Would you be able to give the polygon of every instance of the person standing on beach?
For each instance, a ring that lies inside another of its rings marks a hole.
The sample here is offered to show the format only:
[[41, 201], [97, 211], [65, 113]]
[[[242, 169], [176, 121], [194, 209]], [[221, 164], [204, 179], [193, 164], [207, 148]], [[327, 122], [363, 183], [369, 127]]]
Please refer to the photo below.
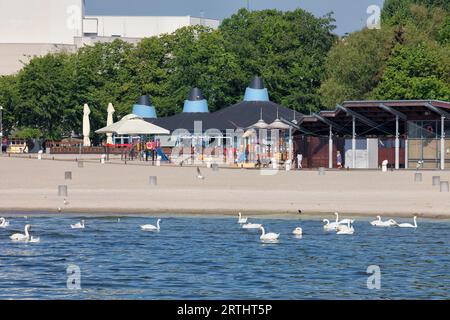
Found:
[[341, 151], [337, 151], [337, 166], [340, 170], [342, 167], [342, 156], [340, 152]]
[[302, 163], [303, 155], [301, 154], [297, 154], [297, 168], [300, 169], [302, 168]]

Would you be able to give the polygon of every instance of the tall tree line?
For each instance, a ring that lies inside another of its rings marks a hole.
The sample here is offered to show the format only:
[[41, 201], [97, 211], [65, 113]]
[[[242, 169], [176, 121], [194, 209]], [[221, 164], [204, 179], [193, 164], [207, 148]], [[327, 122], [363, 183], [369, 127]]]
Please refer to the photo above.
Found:
[[140, 95], [149, 93], [160, 117], [179, 113], [190, 88], [197, 86], [203, 90], [212, 111], [228, 106], [241, 100], [246, 86], [254, 75], [262, 75], [270, 92], [271, 100], [304, 113], [332, 107], [345, 100], [373, 98], [380, 99], [437, 99], [450, 100], [449, 85], [449, 41], [450, 31], [448, 1], [416, 0], [386, 0], [382, 15], [382, 28], [378, 30], [360, 30], [340, 39], [333, 32], [335, 27], [332, 15], [317, 17], [301, 9], [284, 13], [276, 10], [250, 11], [242, 9], [222, 23], [217, 31], [200, 26], [181, 28], [174, 33], [144, 39], [134, 46], [119, 39], [109, 43], [100, 43], [82, 48], [75, 53], [58, 53], [34, 58], [15, 76], [0, 77], [0, 103], [4, 108], [4, 130], [11, 133], [56, 139], [81, 131], [82, 105], [87, 102], [92, 110], [91, 117], [92, 128], [99, 128], [105, 125], [107, 104], [112, 101], [116, 109], [116, 119], [129, 113], [132, 105]]

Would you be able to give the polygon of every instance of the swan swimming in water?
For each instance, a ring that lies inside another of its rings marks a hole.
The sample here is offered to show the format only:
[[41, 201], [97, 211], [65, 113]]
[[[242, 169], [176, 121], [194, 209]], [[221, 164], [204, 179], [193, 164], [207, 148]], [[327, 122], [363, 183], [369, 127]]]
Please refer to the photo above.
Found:
[[329, 223], [331, 222], [327, 219], [323, 219], [323, 222], [326, 223], [323, 227], [325, 231], [332, 231], [336, 230], [336, 229], [339, 224], [337, 222]]
[[80, 220], [82, 221], [77, 223], [73, 225], [71, 225], [72, 230], [73, 229], [84, 229], [85, 227], [85, 222], [84, 220]]
[[384, 227], [388, 227], [393, 226], [397, 224], [395, 220], [391, 219], [384, 221], [381, 220], [381, 216], [377, 216], [377, 220], [375, 220], [369, 223], [373, 226]]
[[239, 215], [238, 222], [240, 224], [246, 224], [248, 219], [247, 217], [243, 218], [241, 212], [239, 212], [238, 215]]
[[335, 233], [339, 235], [343, 235], [347, 234], [352, 235], [354, 233], [354, 229], [351, 225], [350, 221], [346, 224], [348, 225], [339, 225], [336, 230], [337, 230], [337, 233]]
[[243, 224], [242, 227], [244, 229], [260, 229], [262, 226], [262, 224], [252, 223], [245, 223], [247, 224]]
[[397, 224], [399, 223], [395, 224], [399, 227], [406, 228], [417, 228], [417, 216], [415, 216], [413, 217], [414, 223], [414, 225], [413, 225], [409, 223], [403, 223]]
[[265, 233], [265, 231], [264, 227], [261, 226], [260, 229], [262, 233], [260, 237], [260, 240], [267, 241], [274, 241], [278, 239], [280, 234], [272, 233]]
[[149, 224], [145, 225], [141, 225], [141, 229], [145, 231], [159, 231], [160, 229], [160, 225], [161, 219], [159, 219], [157, 220], [157, 224], [156, 226]]
[[38, 237], [36, 237], [30, 236], [29, 231], [31, 227], [31, 225], [27, 224], [24, 229], [25, 234], [17, 233], [16, 233], [10, 236], [10, 239], [13, 241], [18, 241], [25, 242], [36, 243], [40, 242], [40, 238]]
[[302, 228], [300, 227], [298, 227], [294, 229], [292, 233], [295, 235], [300, 236], [302, 235]]
[[10, 225], [9, 220], [8, 222], [5, 218], [1, 217], [0, 220], [0, 228], [5, 228]]
[[337, 212], [333, 213], [336, 215], [336, 221], [334, 221], [338, 224], [348, 224], [350, 222], [351, 224], [355, 221], [351, 219], [344, 219], [340, 221], [339, 220], [339, 213]]

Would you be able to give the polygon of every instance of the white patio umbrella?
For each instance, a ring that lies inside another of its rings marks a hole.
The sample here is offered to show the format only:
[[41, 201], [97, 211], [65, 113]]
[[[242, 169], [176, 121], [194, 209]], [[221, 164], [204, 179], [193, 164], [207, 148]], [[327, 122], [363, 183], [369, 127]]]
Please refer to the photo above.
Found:
[[156, 125], [150, 123], [146, 121], [141, 117], [133, 114], [129, 114], [121, 119], [121, 120], [109, 126], [100, 129], [94, 132], [99, 133], [114, 133], [118, 135], [138, 135], [155, 134], [159, 134], [163, 135], [166, 134], [170, 134], [170, 131]]
[[[107, 126], [109, 126], [113, 124], [113, 115], [115, 111], [114, 107], [113, 107], [112, 103], [109, 103], [107, 110]], [[112, 133], [108, 133], [106, 134], [107, 138], [107, 144], [113, 144]]]
[[83, 146], [87, 147], [91, 146], [90, 137], [89, 139], [90, 131], [90, 127], [89, 116], [91, 111], [90, 110], [88, 104], [84, 104], [83, 113], [84, 111], [83, 118], [83, 135], [84, 137], [83, 142]]

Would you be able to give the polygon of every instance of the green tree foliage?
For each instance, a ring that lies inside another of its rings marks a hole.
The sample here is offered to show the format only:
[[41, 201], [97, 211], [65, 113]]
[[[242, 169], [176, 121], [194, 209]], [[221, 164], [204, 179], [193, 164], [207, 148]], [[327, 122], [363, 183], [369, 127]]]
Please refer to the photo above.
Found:
[[423, 44], [414, 47], [397, 46], [394, 50], [387, 64], [387, 66], [380, 83], [374, 91], [373, 97], [377, 99], [391, 99], [395, 100], [408, 99], [427, 99], [450, 100], [450, 77], [448, 73], [450, 66], [442, 57], [440, 51]]
[[21, 70], [17, 77], [17, 88], [20, 99], [14, 107], [14, 115], [19, 126], [40, 129], [46, 137], [52, 138], [56, 138], [67, 132], [70, 132], [72, 126], [76, 124], [71, 121], [70, 113], [76, 103], [73, 98], [74, 87], [73, 74], [73, 66], [71, 62], [71, 56], [63, 53], [58, 54], [52, 54], [32, 59], [30, 63]]
[[[405, 98], [413, 96], [417, 98], [445, 97], [445, 88], [448, 84], [449, 64], [449, 50], [448, 39], [450, 31], [448, 27], [449, 19], [448, 3], [437, 1], [403, 0], [387, 0], [382, 11], [382, 30], [364, 30], [353, 33], [337, 43], [329, 52], [326, 63], [326, 80], [322, 82], [321, 91], [322, 102], [326, 107], [334, 108], [335, 104], [345, 100], [378, 99]], [[409, 67], [404, 64], [398, 65], [401, 56], [404, 62], [416, 63], [417, 67], [433, 64], [436, 68], [435, 73], [430, 73], [428, 69], [423, 70], [417, 69], [421, 76], [413, 81], [401, 78], [409, 75]], [[400, 77], [398, 83], [389, 80], [396, 76]], [[411, 56], [405, 56], [408, 50], [413, 50], [415, 54], [411, 52]], [[404, 87], [412, 84], [414, 88]], [[419, 53], [416, 48], [422, 48]], [[393, 94], [399, 89], [398, 94]]]
[[17, 104], [19, 96], [17, 90], [17, 77], [13, 76], [2, 76], [0, 79], [0, 106], [3, 107], [2, 114], [2, 119], [3, 131], [4, 135], [8, 135], [16, 122], [14, 108]]
[[238, 90], [237, 94], [242, 95], [242, 88], [248, 84], [248, 80], [257, 74], [263, 77], [271, 95], [271, 100], [300, 111], [315, 110], [320, 109], [320, 100], [318, 89], [323, 78], [325, 53], [329, 51], [335, 39], [332, 33], [334, 29], [334, 20], [328, 15], [319, 19], [306, 11], [299, 9], [289, 12], [282, 12], [274, 10], [255, 11], [250, 12], [242, 8], [238, 13], [222, 22], [220, 29], [230, 51], [236, 56], [241, 67], [241, 71], [236, 80]]
[[[374, 98], [436, 98], [448, 100], [450, 36], [449, 1], [413, 0], [385, 0], [381, 30], [361, 30], [339, 40], [333, 33], [334, 21], [330, 14], [319, 18], [301, 9], [285, 12], [275, 10], [249, 11], [242, 9], [222, 23], [217, 31], [201, 26], [182, 28], [173, 33], [144, 39], [135, 45], [120, 40], [83, 47], [75, 53], [50, 54], [32, 59], [16, 76], [0, 77], [0, 103], [4, 108], [4, 129], [9, 132], [23, 130], [55, 139], [81, 132], [83, 104], [88, 103], [91, 109], [91, 127], [96, 129], [106, 125], [106, 111], [108, 103], [114, 103], [117, 119], [127, 114], [140, 95], [149, 93], [160, 117], [180, 112], [190, 89], [195, 86], [201, 88], [209, 103], [211, 112], [240, 101], [246, 87], [255, 74], [262, 76], [270, 92], [271, 100], [305, 113], [331, 107], [344, 100]], [[93, 135], [94, 142], [98, 142], [100, 137]]]
[[392, 48], [396, 42], [394, 31], [390, 28], [384, 28], [380, 30], [372, 30], [366, 29], [356, 32], [341, 40], [340, 39], [329, 53], [325, 66], [327, 71], [327, 78], [322, 84], [320, 91], [323, 105], [329, 108], [334, 108], [335, 105], [345, 100], [363, 99], [370, 95], [374, 87], [378, 84], [380, 77], [380, 73], [384, 66]]

